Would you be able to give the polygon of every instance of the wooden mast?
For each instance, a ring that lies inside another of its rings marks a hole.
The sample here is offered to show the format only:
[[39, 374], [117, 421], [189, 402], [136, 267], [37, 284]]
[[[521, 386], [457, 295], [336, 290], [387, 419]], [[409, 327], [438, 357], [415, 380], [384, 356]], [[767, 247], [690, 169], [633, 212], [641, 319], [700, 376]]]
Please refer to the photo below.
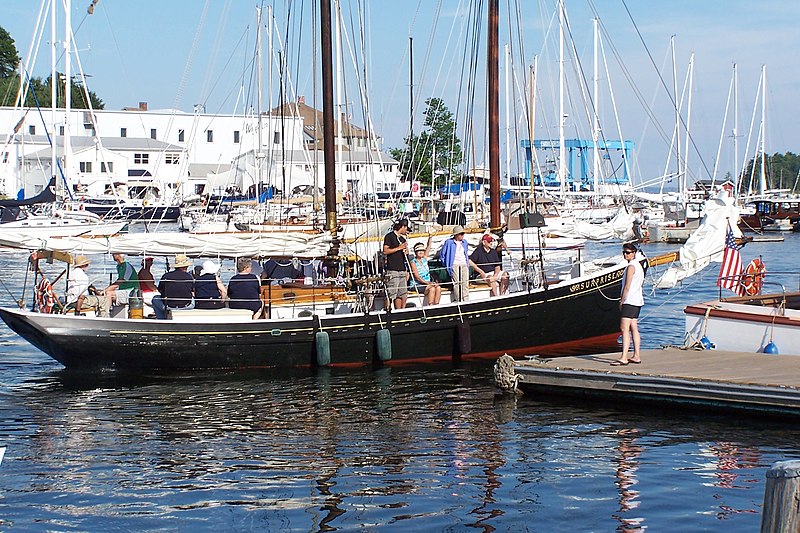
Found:
[[337, 222], [336, 201], [335, 150], [333, 120], [334, 116], [333, 97], [332, 55], [331, 32], [331, 0], [320, 0], [320, 21], [323, 105], [323, 152], [325, 171], [325, 229], [331, 231], [335, 244], [336, 240]]
[[489, 0], [488, 26], [487, 63], [488, 109], [489, 129], [488, 133], [489, 145], [489, 171], [490, 203], [490, 228], [497, 228], [501, 227], [500, 206], [500, 179], [499, 156], [499, 95], [498, 85], [499, 81], [498, 66], [498, 38], [499, 0]]

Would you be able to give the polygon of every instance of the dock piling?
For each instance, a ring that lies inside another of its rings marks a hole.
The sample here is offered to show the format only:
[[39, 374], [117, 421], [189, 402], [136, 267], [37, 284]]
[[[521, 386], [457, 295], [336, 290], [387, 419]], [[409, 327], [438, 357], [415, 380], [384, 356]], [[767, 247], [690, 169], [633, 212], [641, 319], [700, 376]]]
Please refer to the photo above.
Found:
[[766, 473], [766, 484], [760, 533], [792, 533], [800, 531], [800, 460], [777, 461]]

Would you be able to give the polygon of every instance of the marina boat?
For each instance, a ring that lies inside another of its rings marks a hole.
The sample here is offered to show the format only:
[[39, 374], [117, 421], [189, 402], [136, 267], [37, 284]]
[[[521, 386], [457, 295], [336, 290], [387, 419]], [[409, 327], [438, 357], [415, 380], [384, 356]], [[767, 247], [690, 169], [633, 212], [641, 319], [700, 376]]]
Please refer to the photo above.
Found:
[[12, 241], [31, 238], [86, 236], [91, 237], [115, 235], [124, 229], [125, 222], [108, 223], [95, 214], [80, 210], [73, 210], [56, 207], [55, 179], [52, 179], [48, 186], [35, 196], [25, 200], [0, 200], [0, 238]]
[[690, 343], [699, 341], [707, 348], [713, 346], [717, 349], [755, 353], [774, 353], [800, 355], [800, 293], [794, 292], [790, 293], [782, 292], [752, 296], [723, 298], [703, 303], [690, 305], [685, 308], [686, 333]]
[[739, 228], [743, 231], [757, 232], [766, 231], [793, 231], [798, 229], [798, 221], [800, 221], [800, 199], [779, 199], [769, 200], [765, 199], [746, 203], [740, 215]]
[[146, 221], [176, 222], [180, 217], [180, 206], [161, 202], [138, 199], [120, 199], [112, 197], [97, 197], [95, 198], [87, 198], [80, 202], [80, 207], [107, 220]]
[[[393, 362], [428, 361], [496, 357], [504, 353], [519, 355], [584, 353], [617, 347], [618, 316], [616, 301], [605, 296], [619, 293], [624, 264], [611, 263], [586, 276], [563, 280], [534, 289], [529, 287], [498, 297], [426, 307], [411, 307], [390, 312], [360, 309], [367, 291], [359, 291], [337, 301], [329, 298], [325, 305], [292, 305], [293, 317], [255, 320], [235, 310], [188, 310], [172, 320], [149, 320], [49, 314], [2, 307], [0, 316], [15, 332], [70, 369], [99, 370], [185, 369], [389, 364]], [[316, 286], [318, 300], [335, 292], [332, 284]], [[290, 290], [283, 286], [272, 290]]]

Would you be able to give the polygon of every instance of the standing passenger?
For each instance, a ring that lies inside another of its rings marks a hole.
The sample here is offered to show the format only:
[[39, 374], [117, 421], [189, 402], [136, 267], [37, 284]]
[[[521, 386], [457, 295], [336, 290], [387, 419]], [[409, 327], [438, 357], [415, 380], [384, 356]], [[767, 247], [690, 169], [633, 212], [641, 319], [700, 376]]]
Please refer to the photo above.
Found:
[[453, 282], [453, 289], [451, 301], [455, 302], [468, 300], [469, 264], [468, 245], [465, 239], [465, 231], [462, 225], [456, 225], [453, 229], [452, 237], [446, 240], [440, 253], [440, 259], [446, 268]]
[[[622, 284], [622, 291], [620, 299], [621, 321], [620, 327], [622, 335], [622, 353], [621, 358], [612, 362], [611, 366], [625, 366], [631, 363], [637, 364], [641, 363], [640, 352], [640, 334], [638, 328], [638, 318], [644, 302], [642, 289], [644, 280], [644, 273], [642, 265], [636, 256], [637, 248], [633, 243], [624, 243], [623, 248], [623, 256], [628, 263], [623, 275]], [[631, 339], [633, 343], [634, 351], [632, 359], [628, 357]]]
[[406, 307], [408, 273], [406, 268], [408, 249], [407, 237], [408, 229], [408, 220], [402, 219], [394, 225], [393, 230], [386, 235], [384, 239], [382, 251], [385, 257], [385, 271], [387, 298], [386, 306], [388, 311], [391, 302], [395, 309], [402, 309]]

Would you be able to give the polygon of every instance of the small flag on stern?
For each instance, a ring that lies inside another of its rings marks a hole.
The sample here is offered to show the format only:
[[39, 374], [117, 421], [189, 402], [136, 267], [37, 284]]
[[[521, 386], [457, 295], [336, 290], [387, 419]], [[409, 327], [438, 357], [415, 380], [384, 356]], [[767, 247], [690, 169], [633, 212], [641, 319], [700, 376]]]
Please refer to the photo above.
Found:
[[741, 296], [745, 293], [740, 282], [742, 270], [742, 263], [740, 251], [741, 246], [737, 245], [731, 228], [728, 227], [725, 241], [725, 245], [722, 262], [719, 273], [717, 282], [717, 286], [729, 289]]

